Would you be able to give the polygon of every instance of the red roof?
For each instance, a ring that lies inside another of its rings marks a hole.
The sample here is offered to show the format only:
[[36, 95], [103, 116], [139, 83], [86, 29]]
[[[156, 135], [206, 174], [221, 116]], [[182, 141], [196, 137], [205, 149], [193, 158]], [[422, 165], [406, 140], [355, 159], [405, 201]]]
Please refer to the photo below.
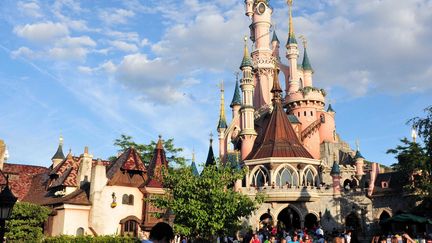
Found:
[[167, 169], [168, 165], [168, 162], [166, 158], [165, 151], [163, 147], [161, 138], [159, 138], [159, 140], [154, 151], [152, 159], [149, 164], [148, 169], [148, 175], [149, 181], [148, 179], [147, 186], [150, 187], [155, 187], [162, 188], [162, 176], [161, 172], [163, 168]]
[[[9, 185], [13, 193], [19, 199], [17, 200], [22, 200], [26, 195], [29, 191], [32, 179], [36, 175], [42, 173], [48, 173], [49, 169], [41, 166], [27, 165], [15, 164], [5, 163], [2, 171], [4, 174], [9, 176]], [[0, 185], [4, 185], [6, 182], [5, 178], [0, 174]]]
[[110, 180], [121, 168], [121, 170], [136, 171], [146, 172], [147, 171], [144, 164], [141, 159], [140, 156], [136, 150], [132, 147], [130, 147], [124, 152], [112, 163], [110, 165], [107, 171], [107, 176]]

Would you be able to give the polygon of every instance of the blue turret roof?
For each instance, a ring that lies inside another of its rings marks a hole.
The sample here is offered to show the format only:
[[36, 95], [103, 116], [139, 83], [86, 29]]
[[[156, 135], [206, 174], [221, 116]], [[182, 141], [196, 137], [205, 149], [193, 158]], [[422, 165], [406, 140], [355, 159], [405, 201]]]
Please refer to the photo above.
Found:
[[335, 112], [332, 107], [330, 103], [327, 109], [327, 112]]
[[245, 38], [244, 53], [242, 61], [240, 68], [241, 69], [243, 69], [245, 67], [253, 67], [253, 63], [251, 58], [249, 54], [249, 52], [247, 46], [246, 40]]
[[276, 31], [275, 30], [273, 31], [272, 42], [276, 41], [277, 43], [281, 43], [280, 42], [276, 34]]
[[52, 158], [53, 159], [63, 159], [61, 160], [65, 159], [65, 158], [62, 148], [62, 144], [60, 143], [56, 152]]
[[364, 159], [364, 158], [361, 154], [359, 150], [357, 150], [355, 155], [354, 158], [354, 159], [358, 159], [359, 158]]
[[191, 166], [192, 172], [194, 176], [199, 176], [199, 174], [195, 161], [192, 161]]
[[220, 117], [218, 124], [217, 129], [222, 129], [220, 128], [225, 129], [227, 128], [227, 123], [225, 119], [225, 117]]
[[335, 161], [333, 164], [330, 174], [332, 176], [336, 175], [340, 175], [340, 168], [339, 164]]
[[239, 86], [238, 80], [237, 80], [235, 85], [235, 89], [232, 101], [230, 105], [231, 109], [234, 105], [241, 105], [241, 98]]
[[309, 60], [307, 53], [306, 48], [304, 48], [304, 54], [303, 58], [302, 65], [303, 70], [308, 70], [313, 71], [312, 67]]
[[216, 163], [213, 150], [212, 145], [212, 139], [210, 139], [210, 142], [208, 154], [206, 161], [205, 166], [216, 165]]

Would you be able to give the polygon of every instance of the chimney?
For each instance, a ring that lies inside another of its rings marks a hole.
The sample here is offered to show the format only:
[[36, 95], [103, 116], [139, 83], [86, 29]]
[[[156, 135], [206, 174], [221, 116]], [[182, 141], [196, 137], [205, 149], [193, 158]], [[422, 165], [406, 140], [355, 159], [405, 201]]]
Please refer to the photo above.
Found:
[[84, 182], [90, 182], [91, 173], [92, 169], [92, 165], [93, 157], [88, 151], [88, 147], [87, 146], [84, 148], [84, 152], [81, 156], [81, 162], [79, 166], [78, 176], [80, 184], [80, 185]]
[[101, 159], [98, 159], [95, 165], [96, 166], [91, 167], [91, 176], [90, 195], [90, 199], [92, 202], [95, 195], [95, 193], [100, 194], [102, 191], [107, 182], [106, 173], [106, 168], [104, 164], [102, 163]]
[[3, 140], [0, 140], [0, 170], [3, 170], [3, 166], [5, 162], [6, 152], [6, 145]]

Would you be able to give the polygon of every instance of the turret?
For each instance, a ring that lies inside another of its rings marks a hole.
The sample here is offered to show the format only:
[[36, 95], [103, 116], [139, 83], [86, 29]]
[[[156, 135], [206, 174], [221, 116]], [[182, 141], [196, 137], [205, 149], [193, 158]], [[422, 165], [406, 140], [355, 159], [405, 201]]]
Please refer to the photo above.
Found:
[[274, 29], [273, 33], [272, 42], [271, 40], [272, 50], [272, 54], [278, 62], [280, 59], [279, 52], [280, 42], [276, 34], [276, 32]]
[[212, 165], [216, 165], [216, 161], [214, 155], [212, 144], [213, 140], [213, 135], [211, 132], [210, 134], [209, 147], [207, 159], [206, 160], [205, 167]]
[[340, 195], [340, 178], [341, 180], [340, 172], [340, 168], [338, 163], [336, 160], [336, 153], [334, 156], [334, 161], [330, 174], [332, 177], [333, 194], [336, 195]]
[[299, 55], [298, 46], [294, 32], [293, 22], [292, 17], [292, 0], [288, 0], [289, 10], [289, 29], [288, 38], [286, 46], [287, 51], [286, 54], [290, 68], [289, 69], [289, 75], [288, 94], [291, 93], [296, 92], [299, 88], [300, 86], [299, 81], [299, 77], [297, 69], [297, 60]]
[[88, 152], [88, 148], [87, 145], [84, 149], [84, 153], [80, 156], [82, 157], [81, 162], [79, 166], [78, 178], [80, 183], [90, 182], [91, 177], [92, 163], [93, 156]]
[[250, 18], [252, 18], [253, 12], [253, 10], [254, 0], [245, 0], [245, 15], [249, 17]]
[[255, 85], [254, 84], [252, 74], [252, 62], [248, 54], [247, 43], [247, 39], [245, 36], [244, 54], [241, 66], [240, 67], [243, 73], [243, 77], [241, 80], [242, 99], [241, 114], [241, 131], [240, 135], [242, 139], [242, 145], [241, 149], [242, 159], [246, 158], [252, 149], [257, 134], [254, 128], [254, 113], [253, 98]]
[[221, 94], [220, 103], [220, 111], [219, 120], [217, 128], [219, 141], [219, 158], [223, 161], [226, 151], [225, 136], [225, 132], [227, 128], [227, 124], [225, 116], [224, 97], [224, 91], [223, 82], [222, 80], [220, 87]]
[[191, 166], [192, 172], [194, 176], [199, 176], [199, 174], [195, 161], [195, 153], [193, 150], [192, 157], [192, 161]]
[[307, 52], [307, 43], [306, 39], [303, 38], [304, 53], [303, 57], [302, 66], [304, 79], [303, 80], [303, 87], [311, 87], [313, 86], [312, 81], [312, 77], [313, 71]]
[[241, 107], [241, 96], [239, 86], [238, 76], [237, 74], [235, 86], [234, 93], [230, 106], [232, 109], [232, 119], [240, 114], [239, 112]]
[[354, 157], [356, 170], [356, 176], [360, 181], [360, 179], [364, 174], [364, 169], [363, 171], [364, 163], [364, 157], [361, 155], [359, 147], [359, 143], [357, 140], [356, 145], [357, 143], [357, 149], [356, 153]]
[[53, 163], [52, 168], [54, 168], [64, 160], [65, 158], [63, 151], [63, 138], [61, 135], [59, 139], [59, 144], [58, 148], [56, 152], [52, 158], [53, 159], [51, 159]]

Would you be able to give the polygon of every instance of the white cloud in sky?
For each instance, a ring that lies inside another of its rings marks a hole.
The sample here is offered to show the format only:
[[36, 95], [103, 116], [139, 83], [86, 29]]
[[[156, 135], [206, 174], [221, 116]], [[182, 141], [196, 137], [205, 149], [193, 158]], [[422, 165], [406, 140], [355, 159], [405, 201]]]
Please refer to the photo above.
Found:
[[61, 23], [54, 23], [49, 21], [47, 22], [42, 22], [33, 24], [19, 25], [14, 28], [14, 33], [20, 37], [26, 38], [30, 41], [34, 42], [45, 43], [47, 44], [54, 39], [60, 37], [67, 36], [69, 33], [67, 26]]
[[28, 2], [18, 1], [17, 6], [18, 9], [23, 13], [28, 16], [36, 18], [39, 18], [43, 16], [41, 9], [37, 1], [30, 1]]
[[114, 41], [110, 41], [110, 44], [116, 49], [126, 52], [134, 52], [138, 51], [138, 47], [134, 44], [128, 43], [124, 41], [116, 40]]
[[127, 23], [129, 18], [130, 18], [136, 15], [135, 14], [132, 10], [122, 9], [108, 9], [104, 10], [99, 11], [99, 18], [104, 22], [109, 25], [121, 24], [125, 24]]

